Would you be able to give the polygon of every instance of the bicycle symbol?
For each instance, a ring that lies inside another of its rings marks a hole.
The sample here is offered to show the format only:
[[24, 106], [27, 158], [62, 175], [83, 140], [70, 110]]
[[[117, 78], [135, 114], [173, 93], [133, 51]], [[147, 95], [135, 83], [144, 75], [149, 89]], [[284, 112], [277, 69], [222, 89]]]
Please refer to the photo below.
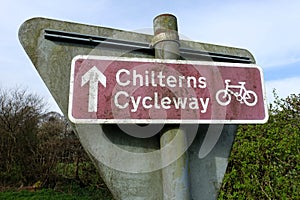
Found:
[[[216, 99], [219, 104], [223, 106], [227, 106], [231, 101], [231, 95], [233, 95], [235, 96], [237, 101], [238, 101], [242, 104], [244, 103], [248, 106], [255, 106], [258, 100], [257, 95], [254, 91], [250, 90], [247, 90], [245, 87], [246, 82], [239, 82], [238, 81], [239, 85], [230, 85], [231, 80], [225, 80], [226, 88], [224, 89], [219, 90], [216, 94]], [[237, 92], [235, 92], [231, 89], [239, 89], [239, 91]]]

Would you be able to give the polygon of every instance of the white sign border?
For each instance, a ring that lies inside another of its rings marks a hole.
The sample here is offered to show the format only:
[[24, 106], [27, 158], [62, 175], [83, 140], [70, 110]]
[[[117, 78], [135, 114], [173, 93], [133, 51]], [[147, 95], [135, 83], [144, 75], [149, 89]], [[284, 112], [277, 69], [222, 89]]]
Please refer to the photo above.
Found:
[[[70, 121], [76, 124], [262, 124], [267, 122], [269, 117], [267, 102], [266, 97], [266, 92], [264, 82], [264, 78], [262, 68], [255, 64], [232, 63], [222, 62], [200, 61], [180, 60], [176, 60], [144, 58], [117, 57], [105, 56], [79, 55], [72, 59], [70, 79], [69, 101], [68, 110], [68, 117]], [[73, 102], [73, 95], [75, 72], [75, 62], [80, 59], [106, 60], [127, 61], [138, 62], [145, 62], [162, 63], [194, 65], [203, 65], [218, 66], [233, 67], [254, 68], [258, 69], [260, 72], [262, 88], [265, 114], [265, 118], [260, 120], [186, 120], [182, 119], [178, 120], [167, 119], [163, 120], [159, 119], [80, 119], [74, 118], [72, 114]]]

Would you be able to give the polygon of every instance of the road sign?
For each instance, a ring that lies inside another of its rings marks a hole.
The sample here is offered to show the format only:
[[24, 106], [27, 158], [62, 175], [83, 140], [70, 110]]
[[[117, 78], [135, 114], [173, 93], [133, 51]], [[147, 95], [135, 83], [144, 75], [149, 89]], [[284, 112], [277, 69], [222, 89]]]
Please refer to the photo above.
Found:
[[[82, 111], [96, 116], [97, 112], [88, 112], [90, 103], [90, 111], [95, 108], [92, 102], [97, 101], [97, 108], [99, 113], [100, 99], [88, 94], [92, 85], [98, 80], [98, 96], [102, 97], [104, 89], [109, 88], [111, 79], [115, 81], [115, 77], [95, 64], [97, 70], [82, 78], [93, 66], [83, 72], [75, 72], [70, 78], [72, 59], [78, 55], [89, 55], [146, 58], [155, 58], [155, 51], [150, 45], [154, 36], [140, 33], [109, 28], [43, 18], [34, 18], [27, 21], [20, 27], [19, 34], [20, 41], [26, 52], [63, 113], [67, 117], [69, 108], [69, 97], [70, 83], [86, 92], [79, 98], [85, 98], [85, 106], [82, 106]], [[105, 124], [101, 125], [95, 124], [97, 117], [91, 118], [87, 116], [84, 121], [90, 120], [93, 124], [72, 124], [73, 129], [80, 138], [80, 142], [94, 160], [100, 173], [115, 199], [135, 199], [142, 196], [148, 199], [162, 199], [165, 194], [165, 188], [162, 182], [162, 170], [156, 166], [162, 163], [158, 151], [161, 147], [159, 143], [160, 138], [154, 136], [147, 139], [132, 137], [130, 130], [134, 127], [138, 134], [143, 135], [147, 131], [163, 127], [152, 124], [145, 126], [139, 126], [134, 124], [126, 125]], [[197, 199], [216, 199], [227, 165], [229, 155], [236, 131], [236, 125], [209, 124], [201, 125], [182, 125], [188, 136], [193, 141], [188, 149], [188, 159], [190, 183], [188, 183], [192, 198]], [[255, 60], [253, 56], [248, 50], [187, 40], [179, 40], [180, 45], [179, 52], [182, 59], [190, 60], [255, 64]], [[214, 84], [222, 84], [212, 94], [220, 90], [235, 90], [233, 86], [242, 85], [237, 82], [246, 82], [244, 86], [247, 91], [253, 91], [257, 94], [257, 90], [249, 85], [249, 80], [233, 80], [225, 82], [226, 78], [220, 78], [217, 67], [212, 71], [216, 76], [215, 80], [222, 80]], [[228, 97], [224, 92], [224, 98], [219, 101], [229, 105], [214, 107], [220, 109], [219, 113], [224, 113], [236, 100], [235, 96]], [[165, 145], [172, 152], [179, 154], [184, 151], [178, 151], [179, 145]], [[148, 110], [152, 118], [158, 113], [155, 107]], [[172, 78], [169, 78], [170, 92], [173, 85]], [[170, 162], [179, 158], [170, 156]], [[259, 94], [257, 104], [261, 104], [261, 98]], [[81, 106], [75, 100], [73, 106]], [[251, 102], [248, 94], [244, 98]], [[120, 72], [126, 79], [126, 72]], [[79, 86], [74, 85], [74, 80], [78, 82]], [[78, 76], [78, 80], [74, 79], [74, 74]], [[211, 144], [215, 145], [211, 151], [208, 146], [212, 148]], [[168, 184], [172, 187], [179, 184]], [[102, 73], [106, 79], [100, 78]], [[170, 163], [165, 162], [163, 168]], [[162, 117], [166, 112], [160, 112]], [[94, 79], [88, 78], [94, 75]], [[219, 142], [215, 143], [219, 137]], [[209, 98], [214, 99], [213, 95]]]
[[230, 63], [170, 60], [92, 56], [76, 56], [72, 62], [70, 85], [69, 108], [69, 118], [75, 123], [264, 123], [268, 117], [264, 92], [262, 72], [259, 66], [252, 64], [236, 64]]

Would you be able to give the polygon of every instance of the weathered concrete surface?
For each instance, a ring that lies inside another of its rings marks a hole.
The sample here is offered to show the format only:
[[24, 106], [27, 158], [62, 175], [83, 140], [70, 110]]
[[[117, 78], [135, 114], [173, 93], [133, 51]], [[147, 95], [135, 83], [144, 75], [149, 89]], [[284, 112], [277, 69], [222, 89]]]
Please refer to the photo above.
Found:
[[[44, 29], [50, 29], [115, 38], [150, 43], [153, 36], [118, 30], [61, 21], [39, 18], [34, 18], [24, 23], [21, 27], [19, 33], [19, 38], [25, 50], [65, 116], [67, 116], [68, 110], [68, 103], [71, 62], [74, 56], [81, 55], [122, 56], [133, 57], [143, 57], [154, 58], [154, 54], [152, 55], [118, 49], [105, 48], [100, 45], [97, 47], [61, 42], [53, 42], [44, 38]], [[74, 129], [80, 139], [82, 144], [85, 149], [94, 160], [103, 178], [116, 199], [128, 199], [132, 200], [149, 199], [158, 200], [163, 199], [162, 180], [161, 170], [145, 173], [129, 173], [114, 169], [99, 162], [99, 152], [104, 145], [110, 144], [105, 152], [106, 158], [110, 158], [112, 162], [122, 161], [119, 167], [135, 167], [136, 163], [132, 160], [127, 161], [119, 157], [115, 151], [111, 151], [110, 147], [115, 147], [130, 152], [142, 153], [155, 151], [160, 149], [159, 138], [155, 137], [144, 139], [140, 139], [132, 137], [124, 133], [120, 128], [115, 125], [79, 125], [73, 124]], [[209, 126], [200, 125], [198, 131], [196, 139], [189, 149], [189, 162], [190, 168], [189, 173], [191, 184], [191, 198], [197, 200], [207, 196], [214, 200], [227, 165], [227, 161], [234, 136], [235, 129], [233, 125], [221, 126], [222, 133], [218, 142], [212, 151], [205, 158], [199, 159], [199, 150]], [[255, 62], [253, 57], [247, 50], [221, 46], [189, 41], [180, 41], [181, 47], [188, 47], [193, 49], [249, 57], [254, 64]], [[216, 132], [219, 132], [220, 127], [216, 127]]]
[[[147, 173], [127, 173], [113, 169], [99, 162], [99, 158], [94, 157], [95, 154], [99, 155], [98, 151], [104, 147], [102, 146], [108, 144], [103, 141], [108, 140], [122, 149], [130, 152], [141, 153], [151, 152], [156, 149], [159, 144], [155, 138], [151, 138], [147, 140], [137, 139], [122, 133], [118, 127], [114, 125], [107, 125], [103, 126], [97, 125], [76, 125], [75, 128], [78, 133], [86, 133], [88, 129], [88, 134], [79, 134], [80, 141], [92, 157], [102, 175], [102, 177], [116, 199], [129, 200], [134, 199], [138, 200], [147, 199], [162, 199], [162, 195], [161, 176], [160, 171], [158, 171]], [[120, 166], [128, 167], [128, 165], [135, 165], [135, 162], [120, 158]], [[119, 156], [113, 151], [108, 151], [106, 153], [113, 159]]]
[[[28, 55], [65, 116], [67, 116], [68, 110], [68, 100], [71, 62], [73, 58], [78, 55], [96, 55], [138, 57], [146, 57], [143, 55], [135, 54], [122, 50], [111, 51], [111, 49], [103, 48], [95, 48], [87, 46], [79, 46], [61, 42], [54, 42], [44, 39], [44, 30], [49, 29], [60, 30], [85, 34], [106, 36], [111, 38], [117, 35], [125, 40], [133, 40], [150, 42], [152, 37], [146, 35], [120, 31], [104, 28], [39, 18], [35, 18], [28, 21], [21, 26], [19, 38]], [[132, 200], [149, 199], [157, 200], [162, 198], [161, 172], [157, 171], [149, 173], [138, 174], [127, 173], [115, 170], [96, 162], [101, 175], [116, 199], [128, 199]], [[107, 133], [112, 142], [117, 145], [120, 143], [119, 147], [129, 151], [138, 152], [146, 152], [155, 149], [159, 149], [159, 141], [154, 138], [146, 140], [134, 138], [127, 135], [113, 125], [106, 125], [107, 132], [103, 133], [103, 127], [99, 125], [74, 125], [73, 123], [74, 128], [80, 139], [83, 146], [89, 153], [93, 157], [94, 152], [98, 145], [99, 141], [103, 139]], [[93, 136], [98, 136], [93, 140], [86, 139]], [[104, 153], [110, 154], [110, 150]], [[111, 155], [113, 159], [116, 156]]]
[[[212, 200], [216, 199], [225, 173], [230, 153], [231, 147], [233, 143], [237, 126], [235, 125], [226, 125], [214, 124], [212, 125], [203, 125], [199, 126], [198, 134], [194, 140], [188, 151], [189, 155], [190, 179], [191, 192], [193, 200], [203, 199], [208, 200]], [[200, 148], [203, 144], [206, 134], [210, 134], [214, 135], [219, 133], [219, 131], [222, 131], [217, 143], [210, 153], [205, 157], [199, 160], [199, 154]]]

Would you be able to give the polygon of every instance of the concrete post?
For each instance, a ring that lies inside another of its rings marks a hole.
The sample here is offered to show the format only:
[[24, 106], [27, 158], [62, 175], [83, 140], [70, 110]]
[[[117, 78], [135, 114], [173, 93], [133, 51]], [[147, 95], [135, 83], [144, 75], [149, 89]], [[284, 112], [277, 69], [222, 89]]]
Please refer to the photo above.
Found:
[[[158, 16], [153, 20], [154, 28], [154, 37], [152, 43], [155, 49], [155, 58], [166, 59], [180, 59], [179, 50], [179, 38], [178, 33], [177, 20], [175, 16], [168, 14], [163, 14]], [[166, 167], [162, 169], [163, 197], [164, 200], [189, 200], [190, 196], [188, 176], [188, 156], [185, 152], [180, 158], [171, 164]], [[167, 125], [162, 131], [160, 142], [161, 148], [170, 143], [175, 136], [180, 137], [180, 142], [174, 145], [171, 151], [161, 151], [163, 152], [161, 156], [162, 162], [166, 161], [170, 155], [174, 154], [179, 151], [186, 148], [187, 145], [185, 133], [184, 131], [178, 128], [178, 125]]]

